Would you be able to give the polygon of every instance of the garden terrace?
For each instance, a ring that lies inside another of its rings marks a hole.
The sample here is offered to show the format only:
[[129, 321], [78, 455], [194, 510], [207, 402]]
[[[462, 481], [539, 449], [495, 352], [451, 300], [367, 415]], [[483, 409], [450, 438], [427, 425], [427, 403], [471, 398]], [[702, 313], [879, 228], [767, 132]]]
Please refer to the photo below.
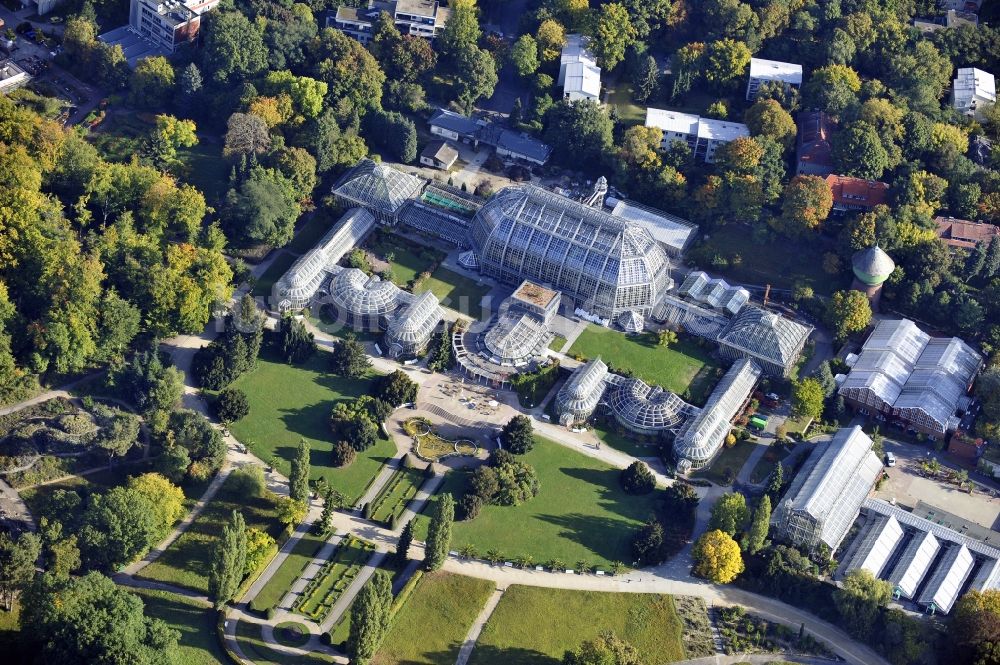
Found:
[[659, 665], [695, 657], [712, 655], [712, 649], [686, 651], [683, 642], [683, 627], [672, 596], [652, 594], [610, 593], [527, 587], [515, 585], [508, 588], [480, 635], [470, 661], [470, 665], [558, 665], [567, 650], [575, 650], [584, 640], [593, 640], [606, 631], [614, 631], [618, 637], [635, 646], [639, 653], [641, 662], [648, 665]]
[[311, 479], [315, 481], [322, 477], [344, 494], [349, 505], [356, 502], [379, 472], [383, 464], [395, 454], [395, 446], [387, 439], [379, 438], [374, 446], [360, 453], [350, 466], [334, 467], [331, 455], [333, 443], [329, 427], [329, 417], [335, 403], [371, 393], [375, 373], [359, 379], [336, 376], [327, 371], [328, 354], [318, 353], [301, 365], [290, 365], [265, 352], [259, 359], [255, 369], [241, 376], [230, 385], [246, 392], [250, 405], [249, 415], [230, 425], [231, 432], [259, 458], [276, 464], [278, 470], [287, 476], [290, 472], [290, 464], [300, 440], [305, 439], [310, 445]]
[[393, 474], [388, 482], [372, 502], [369, 513], [371, 520], [392, 526], [395, 520], [405, 511], [408, 504], [416, 495], [425, 477], [423, 470], [411, 468], [399, 468]]
[[477, 444], [470, 439], [449, 440], [440, 435], [426, 418], [411, 418], [403, 423], [404, 431], [414, 439], [413, 451], [418, 457], [428, 462], [438, 462], [452, 456], [475, 456], [479, 449]]
[[352, 535], [347, 535], [341, 541], [331, 559], [326, 562], [318, 574], [308, 582], [295, 606], [294, 611], [316, 622], [322, 621], [344, 591], [348, 588], [375, 550], [375, 544], [357, 538]]

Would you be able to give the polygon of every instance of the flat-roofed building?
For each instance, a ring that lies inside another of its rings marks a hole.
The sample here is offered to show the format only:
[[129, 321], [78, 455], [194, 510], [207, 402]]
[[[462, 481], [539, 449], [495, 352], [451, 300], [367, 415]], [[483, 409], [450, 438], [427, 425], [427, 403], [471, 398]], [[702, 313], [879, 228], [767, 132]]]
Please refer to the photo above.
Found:
[[601, 88], [601, 70], [589, 46], [590, 38], [579, 34], [571, 34], [566, 36], [566, 42], [562, 50], [557, 84], [563, 86], [563, 99], [570, 101], [585, 99], [599, 101]]
[[797, 89], [801, 86], [803, 78], [803, 70], [802, 65], [758, 58], [751, 58], [749, 69], [749, 76], [746, 94], [746, 100], [751, 101], [756, 98], [762, 83], [777, 82], [787, 87]]
[[973, 67], [958, 68], [952, 87], [952, 104], [954, 109], [961, 114], [974, 117], [978, 120], [983, 120], [986, 108], [996, 103], [996, 97], [995, 78], [993, 74]]
[[865, 415], [883, 415], [936, 439], [943, 438], [947, 432], [957, 428], [959, 420], [956, 414], [967, 407], [967, 393], [983, 362], [982, 356], [959, 338], [932, 338], [907, 319], [884, 319], [876, 325], [839, 389], [847, 404]]
[[658, 109], [650, 107], [647, 111], [645, 126], [660, 129], [663, 133], [660, 149], [667, 150], [674, 141], [682, 141], [688, 144], [694, 155], [709, 163], [713, 162], [715, 153], [719, 146], [741, 137], [749, 136], [749, 130], [745, 124], [713, 119], [666, 109]]
[[432, 39], [443, 31], [451, 12], [449, 8], [441, 6], [437, 0], [368, 0], [367, 4], [359, 7], [341, 4], [334, 15], [327, 17], [327, 27], [333, 27], [365, 45], [370, 42], [374, 34], [374, 27], [379, 15], [384, 11], [389, 14], [402, 34]]
[[131, 0], [128, 25], [110, 31], [100, 36], [100, 40], [112, 46], [121, 46], [129, 65], [133, 67], [143, 58], [171, 54], [180, 46], [195, 41], [199, 35], [202, 15], [216, 7], [221, 0]]
[[667, 253], [675, 257], [680, 257], [697, 237], [698, 227], [687, 220], [631, 201], [623, 200], [618, 200], [610, 212], [612, 216], [634, 223], [646, 229], [663, 247]]
[[28, 73], [19, 66], [12, 60], [0, 60], [0, 93], [5, 93], [15, 89], [27, 83], [31, 78]]
[[446, 109], [439, 109], [428, 119], [431, 134], [453, 141], [465, 143], [477, 148], [481, 143], [494, 147], [498, 156], [531, 164], [544, 165], [548, 160], [552, 151], [551, 147], [526, 133], [512, 130], [490, 120], [470, 118]]
[[837, 550], [857, 516], [864, 501], [882, 470], [882, 462], [872, 450], [872, 440], [858, 427], [839, 429], [831, 440], [817, 444], [780, 501], [772, 519], [775, 529], [775, 536], [811, 550], [823, 542], [833, 553]]

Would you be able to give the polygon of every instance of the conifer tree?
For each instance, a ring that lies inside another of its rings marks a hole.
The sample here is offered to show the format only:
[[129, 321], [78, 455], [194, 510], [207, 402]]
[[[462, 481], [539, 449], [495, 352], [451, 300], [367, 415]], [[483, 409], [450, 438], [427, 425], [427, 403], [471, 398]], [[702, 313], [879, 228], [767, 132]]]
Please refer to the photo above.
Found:
[[352, 662], [361, 665], [367, 665], [380, 647], [388, 627], [392, 600], [391, 582], [387, 572], [378, 570], [359, 593], [352, 606], [350, 630], [348, 641], [348, 651]]
[[398, 541], [394, 555], [397, 562], [401, 564], [405, 563], [408, 559], [409, 550], [413, 539], [413, 520], [409, 520], [403, 528]]
[[753, 555], [762, 549], [767, 538], [769, 530], [769, 523], [771, 515], [771, 502], [769, 497], [766, 493], [761, 499], [754, 512], [751, 524], [741, 543], [742, 550]]
[[229, 523], [225, 525], [220, 539], [215, 545], [209, 578], [209, 595], [213, 600], [216, 608], [220, 608], [235, 597], [243, 577], [247, 545], [245, 521], [241, 513], [235, 510], [231, 514]]
[[430, 524], [426, 546], [425, 565], [427, 570], [434, 571], [442, 567], [447, 557], [450, 546], [452, 526], [454, 519], [454, 501], [451, 495], [446, 493], [436, 499], [436, 510]]
[[299, 502], [307, 504], [309, 499], [310, 451], [309, 444], [303, 439], [301, 439], [295, 457], [292, 461], [289, 482], [289, 494], [292, 499]]

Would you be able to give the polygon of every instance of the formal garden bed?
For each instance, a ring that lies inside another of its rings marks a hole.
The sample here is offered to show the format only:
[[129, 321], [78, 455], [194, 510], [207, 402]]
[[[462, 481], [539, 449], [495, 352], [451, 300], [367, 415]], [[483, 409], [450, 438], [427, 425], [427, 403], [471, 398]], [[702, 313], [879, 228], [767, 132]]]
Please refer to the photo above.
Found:
[[348, 534], [341, 542], [332, 557], [305, 587], [299, 600], [294, 607], [294, 611], [316, 622], [321, 622], [343, 592], [348, 588], [375, 550], [375, 544], [360, 539]]
[[311, 532], [304, 535], [295, 545], [292, 550], [258, 593], [250, 602], [249, 606], [251, 610], [263, 614], [269, 609], [276, 607], [295, 582], [302, 574], [306, 567], [316, 556], [326, 541], [326, 537]]
[[470, 439], [449, 440], [442, 437], [435, 431], [429, 420], [421, 417], [407, 419], [403, 424], [404, 431], [414, 439], [414, 452], [420, 459], [430, 462], [438, 462], [451, 456], [476, 456], [480, 446]]
[[835, 655], [827, 646], [802, 630], [795, 630], [785, 625], [772, 622], [746, 612], [744, 608], [737, 606], [721, 608], [718, 614], [718, 627], [724, 642], [726, 654], [783, 653], [793, 653], [832, 659]]
[[423, 470], [403, 466], [395, 471], [386, 485], [379, 493], [366, 510], [369, 519], [390, 526], [405, 511], [408, 504], [417, 494], [426, 476]]

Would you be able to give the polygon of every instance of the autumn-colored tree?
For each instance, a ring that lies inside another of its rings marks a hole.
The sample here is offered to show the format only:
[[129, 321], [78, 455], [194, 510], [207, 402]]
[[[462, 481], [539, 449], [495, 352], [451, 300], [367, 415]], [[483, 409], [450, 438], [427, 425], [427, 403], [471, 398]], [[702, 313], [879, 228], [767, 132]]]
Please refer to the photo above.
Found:
[[852, 334], [863, 331], [870, 324], [872, 317], [872, 310], [868, 299], [863, 292], [853, 290], [835, 292], [828, 304], [826, 314], [827, 322], [833, 329], [838, 340], [843, 340]]
[[731, 582], [745, 569], [744, 564], [738, 543], [729, 535], [719, 530], [712, 530], [704, 534], [696, 541], [693, 552], [693, 558], [695, 562], [693, 570], [694, 574], [720, 584], [727, 584]]
[[553, 19], [547, 19], [542, 21], [537, 30], [535, 36], [542, 61], [550, 61], [559, 57], [562, 49], [566, 42], [565, 30], [561, 24]]
[[794, 146], [797, 130], [795, 122], [791, 115], [775, 99], [766, 99], [757, 102], [747, 110], [744, 120], [752, 135], [757, 136], [766, 136], [782, 144], [785, 149], [789, 149]]
[[832, 208], [832, 190], [823, 178], [810, 175], [799, 175], [792, 179], [785, 189], [781, 215], [773, 218], [771, 224], [780, 232], [793, 237], [799, 237], [818, 229], [827, 218]]

